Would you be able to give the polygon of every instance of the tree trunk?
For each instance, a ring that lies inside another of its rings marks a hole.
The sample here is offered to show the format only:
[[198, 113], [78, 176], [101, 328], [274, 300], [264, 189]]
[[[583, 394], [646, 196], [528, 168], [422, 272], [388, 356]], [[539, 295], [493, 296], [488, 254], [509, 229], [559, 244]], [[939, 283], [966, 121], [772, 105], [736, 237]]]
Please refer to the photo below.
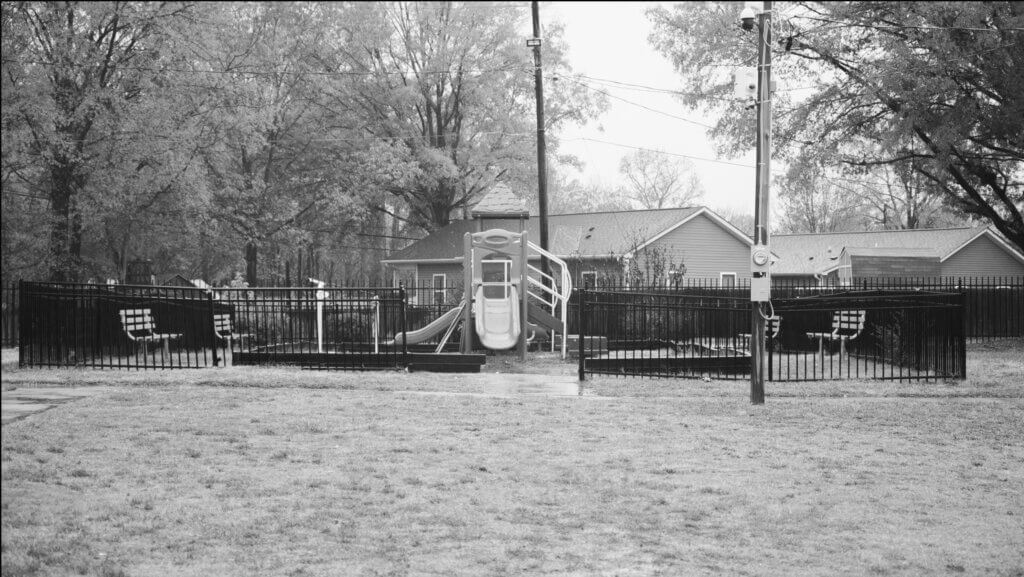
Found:
[[249, 241], [245, 246], [246, 277], [246, 281], [250, 287], [258, 286], [257, 271], [257, 260], [258, 254], [256, 242]]
[[59, 162], [51, 171], [50, 207], [52, 219], [50, 239], [50, 280], [56, 282], [78, 282], [81, 271], [82, 219], [75, 202], [78, 191], [84, 186], [85, 177], [77, 173], [76, 166], [69, 162]]

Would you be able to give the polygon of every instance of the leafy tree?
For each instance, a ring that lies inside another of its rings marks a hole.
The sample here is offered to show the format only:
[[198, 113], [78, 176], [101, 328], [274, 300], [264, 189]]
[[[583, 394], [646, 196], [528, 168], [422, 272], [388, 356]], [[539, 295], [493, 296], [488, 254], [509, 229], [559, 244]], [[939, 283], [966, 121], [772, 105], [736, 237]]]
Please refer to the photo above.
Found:
[[[348, 11], [351, 17], [338, 25], [346, 44], [323, 63], [328, 71], [352, 73], [356, 81], [339, 88], [332, 105], [362, 119], [361, 133], [393, 144], [392, 152], [401, 163], [412, 168], [410, 178], [380, 180], [377, 185], [398, 201], [389, 212], [414, 228], [433, 230], [448, 224], [454, 212], [466, 209], [497, 180], [511, 183], [514, 189], [530, 190], [535, 179], [533, 68], [530, 53], [522, 41], [527, 5], [489, 2], [391, 2], [353, 5]], [[597, 111], [599, 104], [581, 86], [556, 82], [545, 98], [549, 131], [568, 121], [582, 121]], [[550, 26], [545, 33], [544, 67], [548, 74], [566, 71], [559, 26]], [[553, 154], [558, 142], [548, 141]]]
[[333, 129], [346, 121], [324, 106], [327, 79], [320, 75], [319, 57], [331, 46], [327, 38], [332, 10], [314, 6], [274, 2], [225, 5], [220, 15], [228, 32], [217, 46], [207, 65], [220, 74], [208, 90], [223, 112], [218, 115], [216, 143], [204, 153], [215, 211], [244, 247], [247, 283], [254, 286], [259, 283], [258, 264], [260, 251], [275, 252], [277, 243], [308, 242], [311, 236], [302, 232], [345, 222], [344, 213], [357, 203], [348, 192], [348, 173], [353, 165], [344, 129]]
[[[193, 7], [175, 3], [3, 3], [3, 67], [4, 195], [8, 195], [7, 182], [18, 184], [11, 193], [45, 198], [49, 214], [47, 267], [52, 280], [76, 280], [84, 274], [83, 248], [89, 223], [85, 221], [86, 194], [102, 195], [103, 191], [91, 187], [101, 171], [110, 170], [111, 146], [132, 149], [132, 142], [150, 142], [155, 135], [132, 132], [133, 117], [153, 111], [145, 105], [164, 93], [162, 66], [175, 51], [171, 38], [175, 29], [189, 25]], [[120, 171], [128, 183], [133, 172], [145, 180], [144, 187], [166, 188], [167, 182], [158, 183], [138, 156], [136, 165], [122, 158], [113, 169]], [[165, 178], [176, 171], [164, 171]]]
[[643, 209], [672, 208], [690, 206], [699, 201], [705, 192], [699, 177], [693, 170], [692, 163], [682, 159], [673, 158], [663, 153], [647, 150], [638, 150], [621, 159], [620, 170], [627, 180], [626, 194]]
[[[830, 168], [862, 176], [875, 166], [889, 165], [912, 171], [929, 182], [950, 208], [989, 221], [1012, 242], [1024, 250], [1024, 170], [1024, 74], [1024, 7], [1018, 2], [949, 3], [945, 2], [805, 2], [775, 5], [774, 78], [787, 86], [809, 90], [807, 97], [797, 90], [779, 90], [775, 95], [774, 141], [782, 159], [824, 155]], [[714, 108], [724, 113], [713, 131], [724, 153], [751, 147], [754, 119], [745, 102], [725, 103], [732, 91], [730, 74], [734, 66], [754, 64], [757, 34], [744, 34], [737, 26], [738, 7], [731, 5], [687, 5], [649, 11], [657, 29], [651, 39], [683, 75], [687, 91], [682, 100], [692, 107]]]

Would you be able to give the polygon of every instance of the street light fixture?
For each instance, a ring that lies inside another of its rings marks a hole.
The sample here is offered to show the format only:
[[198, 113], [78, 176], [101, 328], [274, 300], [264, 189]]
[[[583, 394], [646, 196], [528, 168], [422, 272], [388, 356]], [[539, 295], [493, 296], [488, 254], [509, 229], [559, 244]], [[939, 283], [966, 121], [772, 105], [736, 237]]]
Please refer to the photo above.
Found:
[[749, 31], [753, 30], [755, 22], [756, 12], [750, 5], [744, 7], [740, 16], [742, 30]]

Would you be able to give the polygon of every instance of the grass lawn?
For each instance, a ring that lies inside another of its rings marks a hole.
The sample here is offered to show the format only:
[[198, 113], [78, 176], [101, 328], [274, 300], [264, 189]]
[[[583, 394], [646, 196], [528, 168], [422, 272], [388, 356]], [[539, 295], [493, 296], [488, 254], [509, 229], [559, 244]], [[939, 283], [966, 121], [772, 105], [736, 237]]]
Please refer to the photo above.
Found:
[[553, 575], [1024, 575], [1024, 341], [971, 346], [967, 382], [905, 383], [858, 381], [769, 384], [766, 405], [750, 406], [747, 382], [597, 378], [586, 382], [579, 397], [479, 395], [502, 376], [493, 371], [574, 373], [574, 367], [544, 356], [534, 364], [490, 358], [484, 375], [322, 372], [245, 368], [153, 372], [18, 370], [4, 364], [3, 387], [107, 385], [111, 389], [2, 426], [2, 575]]

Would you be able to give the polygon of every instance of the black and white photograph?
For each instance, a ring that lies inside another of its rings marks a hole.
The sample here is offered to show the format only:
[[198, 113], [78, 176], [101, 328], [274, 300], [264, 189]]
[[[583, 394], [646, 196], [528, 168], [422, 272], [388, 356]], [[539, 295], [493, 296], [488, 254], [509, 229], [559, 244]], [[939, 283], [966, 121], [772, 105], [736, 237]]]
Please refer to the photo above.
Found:
[[1024, 1], [873, 1], [417, 1], [387, 2], [1, 1], [0, 409], [0, 573], [3, 577], [666, 576], [1024, 576]]

